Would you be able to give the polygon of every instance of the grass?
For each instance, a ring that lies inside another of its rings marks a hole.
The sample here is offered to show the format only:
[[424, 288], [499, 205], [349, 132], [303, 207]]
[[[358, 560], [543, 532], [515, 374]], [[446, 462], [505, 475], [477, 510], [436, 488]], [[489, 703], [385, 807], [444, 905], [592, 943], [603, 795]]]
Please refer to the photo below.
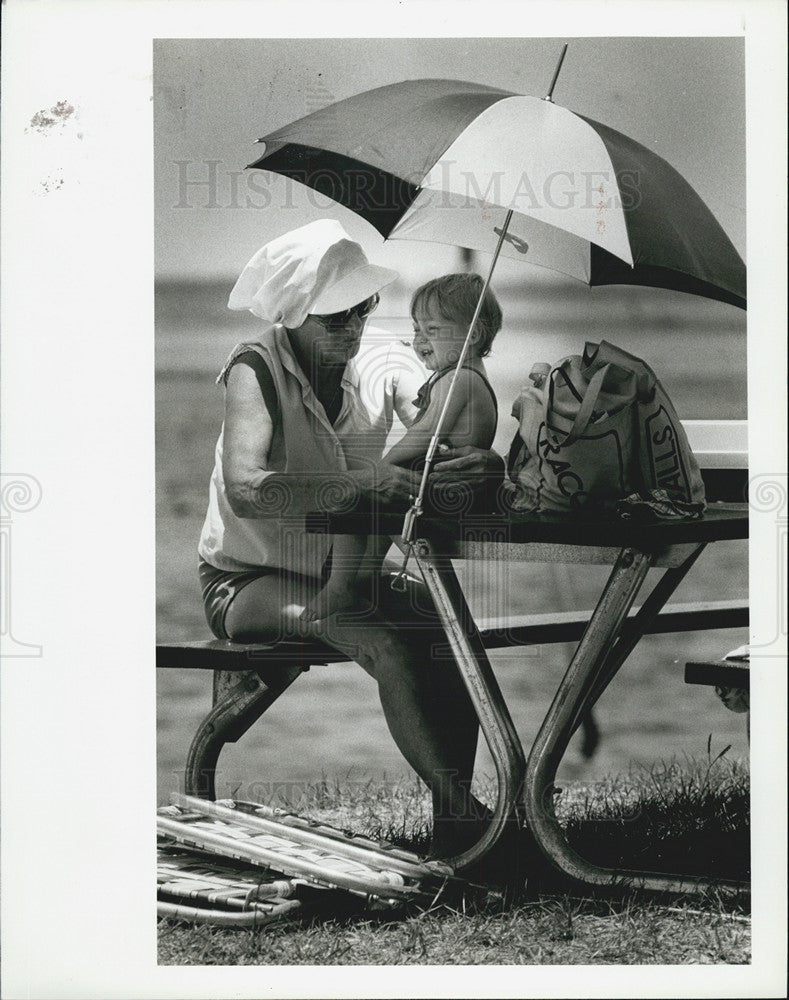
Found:
[[694, 874], [747, 881], [750, 876], [749, 786], [747, 770], [739, 761], [725, 761], [729, 746], [713, 758], [709, 739], [704, 765], [674, 760], [632, 770], [627, 777], [601, 783], [567, 816], [565, 828], [569, 842], [589, 860], [606, 867], [628, 866], [637, 869], [687, 875]]
[[279, 924], [264, 932], [226, 931], [203, 926], [188, 931], [171, 924], [160, 932], [159, 964], [212, 965], [539, 965], [745, 964], [749, 961], [750, 929], [748, 922], [722, 911], [705, 913], [689, 907], [668, 909], [653, 903], [629, 901], [621, 905], [584, 903], [566, 897], [540, 901], [505, 911], [464, 913], [438, 908], [387, 922], [362, 919], [316, 922], [296, 929]]
[[[466, 895], [453, 907], [435, 900], [429, 907], [374, 915], [361, 909], [320, 914], [256, 931], [236, 931], [162, 921], [159, 930], [159, 964], [170, 965], [415, 965], [741, 964], [750, 962], [750, 926], [746, 900], [714, 891], [688, 901], [624, 892], [616, 896], [589, 898], [556, 881], [543, 884], [537, 897], [506, 906], [498, 893]], [[557, 814], [573, 846], [586, 857], [601, 864], [626, 864], [658, 871], [702, 871], [714, 878], [749, 878], [749, 782], [746, 768], [723, 752], [713, 758], [708, 750], [707, 761], [672, 761], [647, 769], [639, 768], [597, 784], [567, 788], [557, 798]], [[301, 791], [299, 813], [368, 835], [382, 836], [420, 852], [429, 836], [429, 801], [416, 781], [354, 783], [324, 780]]]

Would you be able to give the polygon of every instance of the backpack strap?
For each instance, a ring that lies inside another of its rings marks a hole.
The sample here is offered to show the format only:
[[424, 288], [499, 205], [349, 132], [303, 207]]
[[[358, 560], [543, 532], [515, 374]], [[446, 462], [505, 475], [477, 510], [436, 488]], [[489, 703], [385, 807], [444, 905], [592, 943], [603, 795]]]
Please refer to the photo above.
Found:
[[551, 372], [548, 389], [544, 396], [544, 406], [543, 415], [546, 428], [550, 428], [556, 443], [564, 446], [568, 446], [576, 441], [587, 429], [602, 389], [605, 378], [611, 368], [611, 364], [606, 364], [596, 371], [590, 380], [572, 425], [563, 440], [559, 441], [559, 435], [565, 432], [557, 431], [549, 422], [550, 411], [553, 403], [555, 380], [554, 376], [561, 372], [563, 378], [568, 381], [567, 375], [560, 369], [555, 369]]

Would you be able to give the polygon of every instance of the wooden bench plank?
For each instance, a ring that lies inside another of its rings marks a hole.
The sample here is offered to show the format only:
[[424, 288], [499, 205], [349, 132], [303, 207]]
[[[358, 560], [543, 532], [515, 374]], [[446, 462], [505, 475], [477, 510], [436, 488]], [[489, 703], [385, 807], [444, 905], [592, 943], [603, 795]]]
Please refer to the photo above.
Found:
[[270, 663], [275, 660], [284, 664], [302, 664], [305, 671], [314, 665], [336, 662], [347, 662], [347, 656], [321, 644], [315, 643], [285, 642], [268, 644], [262, 643], [240, 643], [215, 639], [206, 641], [159, 643], [156, 649], [156, 668], [178, 668], [235, 671], [249, 671]]
[[[510, 619], [488, 620], [479, 624], [480, 634], [487, 649], [492, 649], [531, 644], [577, 641], [581, 636], [593, 612], [568, 612], [550, 615], [514, 616]], [[741, 601], [722, 601], [667, 605], [646, 630], [646, 634], [662, 634], [701, 630], [747, 627], [749, 622], [748, 604]], [[627, 616], [633, 619], [640, 609], [635, 606]]]
[[749, 665], [741, 661], [737, 662], [721, 661], [707, 661], [703, 662], [686, 662], [684, 679], [686, 684], [731, 687], [749, 690]]
[[[321, 644], [293, 642], [246, 644], [214, 639], [206, 641], [157, 644], [156, 668], [179, 668], [236, 671], [252, 670], [275, 662], [301, 666], [305, 671], [312, 665], [347, 662], [347, 656]], [[480, 635], [487, 650], [555, 642], [578, 641], [591, 616], [591, 610], [548, 614], [512, 616], [508, 618], [487, 618], [478, 623]], [[691, 604], [668, 605], [647, 630], [648, 634], [678, 633], [685, 631], [748, 627], [748, 606], [740, 601], [720, 601]], [[640, 609], [632, 608], [630, 618]]]

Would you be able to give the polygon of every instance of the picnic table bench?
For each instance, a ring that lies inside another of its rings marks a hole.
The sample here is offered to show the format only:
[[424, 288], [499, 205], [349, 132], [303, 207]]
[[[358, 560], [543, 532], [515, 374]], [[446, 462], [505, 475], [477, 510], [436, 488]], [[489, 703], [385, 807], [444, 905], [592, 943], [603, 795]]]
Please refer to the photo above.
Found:
[[[594, 705], [644, 634], [748, 626], [748, 601], [721, 601], [692, 605], [671, 605], [667, 602], [707, 545], [748, 536], [744, 450], [701, 450], [695, 446], [707, 487], [709, 505], [701, 520], [649, 524], [585, 515], [470, 514], [455, 518], [420, 517], [413, 557], [435, 605], [452, 656], [467, 688], [495, 766], [497, 794], [491, 822], [483, 837], [466, 852], [447, 861], [460, 872], [483, 856], [502, 834], [508, 816], [515, 812], [523, 818], [549, 862], [568, 877], [587, 886], [605, 886], [623, 882], [654, 891], [699, 891], [707, 887], [705, 879], [601, 868], [581, 857], [568, 845], [554, 812], [554, 778], [564, 753], [585, 712]], [[237, 741], [303, 671], [314, 665], [345, 661], [348, 657], [317, 643], [242, 644], [216, 640], [157, 645], [157, 667], [209, 669], [214, 672], [214, 705], [194, 736], [186, 766], [186, 792], [214, 798], [214, 772], [224, 743]], [[452, 563], [459, 559], [510, 560], [612, 565], [611, 573], [593, 612], [518, 617], [477, 625], [471, 615]], [[486, 652], [491, 649], [571, 640], [579, 643], [526, 759]], [[377, 534], [398, 538], [403, 514], [310, 514], [307, 530], [332, 533]], [[664, 571], [637, 609], [634, 602], [651, 566]]]

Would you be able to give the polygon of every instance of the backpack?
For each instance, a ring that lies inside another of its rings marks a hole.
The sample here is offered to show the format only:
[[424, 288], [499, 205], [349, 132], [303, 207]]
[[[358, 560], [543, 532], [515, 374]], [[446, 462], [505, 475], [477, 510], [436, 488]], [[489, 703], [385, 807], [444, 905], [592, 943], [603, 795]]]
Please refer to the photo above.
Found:
[[663, 490], [673, 499], [690, 503], [704, 503], [704, 485], [699, 468], [670, 398], [650, 367], [642, 360], [604, 341], [599, 344], [586, 343], [583, 356], [572, 355], [553, 365], [535, 365], [530, 376], [533, 384], [523, 389], [511, 411], [520, 424], [509, 452], [508, 473], [517, 490], [511, 506], [523, 511], [568, 511], [583, 508], [615, 509], [616, 503], [633, 493]]

